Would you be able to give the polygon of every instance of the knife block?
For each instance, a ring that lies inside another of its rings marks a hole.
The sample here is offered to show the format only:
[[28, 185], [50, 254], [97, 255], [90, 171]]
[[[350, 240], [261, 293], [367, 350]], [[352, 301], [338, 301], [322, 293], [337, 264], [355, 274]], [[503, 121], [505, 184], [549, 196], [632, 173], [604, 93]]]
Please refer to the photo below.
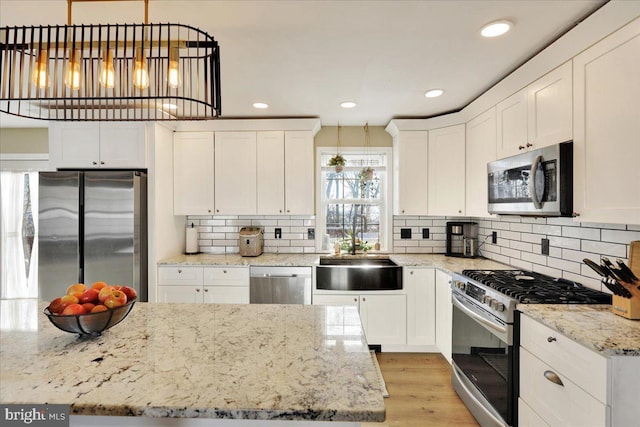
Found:
[[[632, 320], [640, 320], [640, 298], [634, 291], [634, 295], [630, 298], [624, 298], [617, 295], [613, 295], [612, 300], [612, 309], [613, 313]], [[640, 241], [633, 241], [630, 246], [629, 267], [637, 276], [640, 274]], [[626, 283], [624, 285], [626, 288], [638, 286], [638, 283], [634, 284]]]
[[634, 297], [630, 298], [626, 298], [616, 295], [612, 295], [612, 311], [613, 313], [631, 320], [640, 320], [640, 298]]

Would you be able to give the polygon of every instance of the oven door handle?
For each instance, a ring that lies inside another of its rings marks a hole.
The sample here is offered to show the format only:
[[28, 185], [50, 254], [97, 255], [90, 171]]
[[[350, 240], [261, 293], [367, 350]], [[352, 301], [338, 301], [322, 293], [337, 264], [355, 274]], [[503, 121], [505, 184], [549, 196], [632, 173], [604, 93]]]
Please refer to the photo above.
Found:
[[466, 306], [460, 301], [459, 301], [458, 297], [454, 294], [452, 300], [453, 305], [455, 306], [477, 321], [499, 332], [503, 333], [507, 333], [507, 328], [500, 325], [490, 321], [475, 312]]

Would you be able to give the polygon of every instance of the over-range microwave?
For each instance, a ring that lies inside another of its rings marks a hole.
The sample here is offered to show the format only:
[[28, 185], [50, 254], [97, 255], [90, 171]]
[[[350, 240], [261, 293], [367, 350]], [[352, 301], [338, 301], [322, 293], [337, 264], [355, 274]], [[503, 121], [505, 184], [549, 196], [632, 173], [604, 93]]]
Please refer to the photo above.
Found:
[[573, 141], [567, 141], [488, 163], [487, 167], [488, 177], [488, 212], [495, 214], [505, 214], [543, 216], [571, 216], [573, 212]]

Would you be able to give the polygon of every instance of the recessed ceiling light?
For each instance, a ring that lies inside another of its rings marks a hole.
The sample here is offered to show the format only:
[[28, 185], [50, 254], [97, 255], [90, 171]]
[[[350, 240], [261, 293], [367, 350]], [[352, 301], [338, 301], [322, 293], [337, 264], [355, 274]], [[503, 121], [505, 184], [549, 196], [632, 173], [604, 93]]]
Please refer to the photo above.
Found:
[[505, 20], [501, 20], [493, 22], [486, 25], [482, 28], [480, 32], [482, 36], [490, 38], [499, 36], [509, 31], [513, 25], [512, 22]]
[[351, 101], [345, 101], [340, 104], [342, 108], [353, 108], [357, 105], [355, 102]]
[[443, 90], [439, 89], [434, 89], [430, 90], [425, 93], [425, 97], [429, 98], [433, 98], [441, 96], [444, 92]]
[[176, 104], [170, 103], [163, 103], [162, 105], [164, 109], [172, 110], [176, 110], [178, 108]]
[[259, 102], [255, 102], [254, 104], [253, 102], [253, 107], [259, 109], [265, 109], [269, 107], [269, 105], [265, 103]]

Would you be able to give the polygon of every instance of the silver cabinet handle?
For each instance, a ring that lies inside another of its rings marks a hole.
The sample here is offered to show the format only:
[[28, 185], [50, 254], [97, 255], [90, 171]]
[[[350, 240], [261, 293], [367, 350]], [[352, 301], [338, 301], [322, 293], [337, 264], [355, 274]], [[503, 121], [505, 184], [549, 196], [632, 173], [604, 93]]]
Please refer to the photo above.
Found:
[[518, 147], [519, 150], [523, 150], [525, 147], [526, 146], [520, 145]]
[[227, 272], [227, 270], [223, 270], [223, 274], [226, 274]]
[[97, 165], [98, 163], [95, 161], [92, 162], [93, 165]]
[[100, 164], [103, 165], [106, 163], [104, 161], [100, 161]]
[[200, 290], [199, 288], [195, 290], [197, 291], [195, 292], [198, 292], [199, 294]]
[[454, 294], [452, 300], [453, 306], [458, 308], [465, 313], [470, 317], [489, 327], [502, 333], [507, 333], [507, 328], [501, 325], [492, 322], [486, 319], [465, 306], [458, 298], [460, 298]]
[[413, 275], [414, 273], [414, 271], [410, 271], [410, 275]]
[[564, 386], [563, 382], [555, 372], [549, 370], [545, 370], [544, 375], [545, 378], [551, 382], [560, 386]]
[[558, 340], [554, 337], [548, 337], [547, 340], [549, 343], [557, 341]]
[[528, 148], [533, 147], [533, 144], [529, 143], [528, 143], [527, 142], [526, 147], [530, 147]]
[[357, 302], [359, 300], [356, 298], [354, 298], [354, 302]]
[[179, 269], [177, 270], [180, 275], [182, 272], [182, 271], [183, 270]]
[[209, 290], [210, 289], [206, 288], [205, 287], [204, 292], [209, 292]]

